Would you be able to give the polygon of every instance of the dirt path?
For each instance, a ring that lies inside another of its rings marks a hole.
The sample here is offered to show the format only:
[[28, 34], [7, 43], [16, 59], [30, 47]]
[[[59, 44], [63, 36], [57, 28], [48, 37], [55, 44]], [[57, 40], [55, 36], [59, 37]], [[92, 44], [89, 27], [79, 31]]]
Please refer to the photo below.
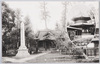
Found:
[[34, 59], [38, 57], [49, 53], [49, 52], [50, 51], [46, 52], [34, 55], [29, 55], [31, 56], [23, 58], [19, 59], [16, 59], [16, 57], [14, 58], [15, 57], [12, 58], [8, 57], [4, 57], [2, 58], [2, 62], [5, 63], [9, 62], [10, 63], [14, 63], [21, 62], [22, 63], [32, 59]]
[[38, 57], [34, 59], [29, 60], [26, 62], [31, 63], [76, 63], [76, 60], [71, 58], [73, 57], [69, 55], [63, 55], [59, 53], [49, 53]]

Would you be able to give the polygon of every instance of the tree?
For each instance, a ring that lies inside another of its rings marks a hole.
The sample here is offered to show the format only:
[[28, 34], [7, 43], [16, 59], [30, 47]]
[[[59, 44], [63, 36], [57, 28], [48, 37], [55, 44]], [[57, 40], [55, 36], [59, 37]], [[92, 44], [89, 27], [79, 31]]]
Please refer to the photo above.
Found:
[[11, 32], [13, 27], [15, 27], [15, 23], [14, 22], [15, 18], [14, 11], [10, 9], [6, 3], [4, 2], [2, 2], [2, 36], [3, 38], [2, 39], [4, 44], [5, 42], [6, 37], [9, 37], [10, 33]]
[[31, 30], [30, 20], [28, 16], [26, 16], [25, 19], [25, 24], [24, 22], [25, 26], [25, 38], [26, 42], [25, 43], [27, 48], [27, 44], [28, 44], [30, 39], [33, 38], [32, 29]]
[[16, 19], [15, 11], [10, 8], [9, 7], [5, 2], [2, 2], [2, 51], [5, 51], [3, 52], [5, 55], [6, 51], [6, 50], [11, 49], [18, 49], [19, 45], [18, 43], [21, 43], [19, 42], [20, 40], [20, 36], [19, 38], [20, 34], [19, 36], [20, 33], [18, 31], [20, 30], [16, 28], [15, 18]]
[[48, 17], [50, 17], [48, 13], [49, 13], [47, 10], [47, 6], [46, 8], [47, 2], [46, 4], [45, 0], [41, 6], [42, 14], [42, 18], [45, 22], [45, 26], [47, 30], [48, 29], [47, 25], [47, 21]]
[[[16, 44], [19, 49], [20, 43], [20, 30], [21, 26], [20, 28], [21, 20], [21, 11], [22, 10], [18, 9], [16, 10], [15, 11], [15, 26], [13, 32], [14, 35], [13, 35], [16, 39], [16, 43], [18, 44]], [[14, 38], [13, 40], [15, 40]]]
[[66, 17], [67, 13], [66, 15], [68, 8], [67, 10], [67, 6], [71, 3], [65, 1], [62, 3], [64, 8], [62, 16], [62, 34], [65, 39], [66, 43], [69, 39], [68, 33], [66, 27], [67, 29], [66, 19], [67, 15]]
[[7, 33], [11, 32], [12, 29], [15, 25], [14, 20], [15, 22], [15, 13], [14, 15], [15, 12], [9, 8], [7, 4], [4, 2], [2, 2], [2, 34], [3, 32], [2, 36], [6, 36], [7, 34]]
[[20, 29], [20, 28], [21, 24], [20, 26], [21, 22], [21, 18], [22, 14], [21, 16], [21, 11], [22, 10], [19, 9], [15, 10], [15, 16], [16, 16], [15, 20], [16, 28]]
[[54, 29], [59, 30], [60, 29], [59, 26], [58, 22], [57, 24], [56, 22], [56, 28]]
[[99, 13], [97, 12], [98, 10], [93, 7], [89, 10], [88, 14], [90, 17], [92, 21], [90, 22], [93, 23], [94, 23], [95, 28], [92, 28], [92, 32], [91, 30], [92, 34], [96, 33], [96, 25], [98, 21], [96, 17], [96, 15]]
[[28, 16], [26, 16], [25, 19], [25, 44], [28, 49], [28, 50], [31, 55], [33, 50], [35, 52], [33, 53], [38, 53], [38, 41], [37, 41], [34, 39], [35, 35], [34, 37], [34, 32], [32, 31], [31, 26], [30, 20]]
[[28, 36], [29, 33], [32, 32], [30, 21], [29, 17], [27, 15], [25, 18], [25, 24], [24, 22], [25, 26], [25, 36]]
[[62, 3], [64, 8], [62, 16], [62, 25], [63, 31], [65, 31], [67, 27], [65, 26], [67, 26], [66, 22], [66, 18], [67, 16], [66, 15], [67, 11], [67, 7], [69, 4], [69, 2], [66, 2], [66, 1]]

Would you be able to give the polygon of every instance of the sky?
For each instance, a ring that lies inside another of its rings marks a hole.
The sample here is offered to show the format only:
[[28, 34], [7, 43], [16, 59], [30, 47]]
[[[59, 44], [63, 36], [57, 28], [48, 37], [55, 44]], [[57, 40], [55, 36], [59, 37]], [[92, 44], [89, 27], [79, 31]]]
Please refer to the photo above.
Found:
[[[21, 10], [21, 14], [23, 17], [22, 19], [27, 16], [29, 16], [31, 24], [32, 29], [35, 33], [39, 30], [44, 30], [45, 28], [45, 21], [42, 19], [41, 6], [43, 3], [42, 1], [5, 1], [8, 5], [8, 6], [14, 10], [20, 9]], [[98, 25], [99, 23], [98, 24], [99, 20], [99, 15], [98, 17], [99, 13], [99, 2], [95, 1], [91, 2], [93, 1], [88, 2], [90, 1], [84, 2], [79, 2], [75, 1], [77, 2], [73, 1], [75, 2], [70, 2], [70, 3], [67, 7], [67, 14], [66, 12], [67, 16], [67, 21], [65, 22], [71, 22], [69, 23], [74, 22], [71, 20], [75, 17], [84, 16], [88, 16], [88, 11], [93, 7], [95, 10], [96, 8], [96, 14], [95, 12], [96, 16], [95, 15], [97, 23]], [[47, 5], [46, 5], [48, 13], [50, 17], [48, 17], [47, 21], [47, 25], [48, 29], [54, 30], [55, 28], [56, 23], [61, 24], [62, 14], [64, 9], [63, 4], [62, 6], [63, 1], [46, 1]]]

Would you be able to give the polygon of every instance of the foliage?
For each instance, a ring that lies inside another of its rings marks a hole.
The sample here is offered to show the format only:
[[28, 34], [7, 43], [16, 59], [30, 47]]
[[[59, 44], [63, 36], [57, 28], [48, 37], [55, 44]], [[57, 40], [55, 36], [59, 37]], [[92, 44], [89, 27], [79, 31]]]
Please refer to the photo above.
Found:
[[34, 33], [31, 28], [31, 25], [30, 20], [28, 16], [26, 16], [25, 19], [25, 44], [28, 49], [28, 50], [31, 55], [33, 50], [35, 52], [33, 53], [38, 53], [38, 42], [33, 38], [35, 38]]
[[9, 7], [5, 2], [2, 2], [2, 43], [3, 51], [6, 51], [8, 49], [18, 49], [19, 45], [18, 43], [20, 43], [20, 32], [19, 34], [20, 30], [20, 29], [15, 26], [17, 26], [15, 22], [15, 20], [16, 16], [15, 11], [10, 8]]
[[15, 16], [14, 11], [9, 8], [5, 2], [2, 2], [2, 26], [3, 36], [7, 35], [7, 33], [11, 32], [13, 27], [15, 26], [14, 19], [15, 21]]
[[28, 16], [26, 16], [25, 19], [25, 41], [27, 42], [25, 42], [27, 49], [29, 44], [29, 47], [31, 43], [35, 43], [34, 40], [34, 33], [31, 28], [31, 25], [30, 20]]
[[45, 22], [45, 26], [47, 30], [47, 21], [48, 17], [50, 17], [48, 13], [49, 13], [47, 10], [47, 6], [46, 8], [47, 2], [46, 4], [45, 0], [41, 6], [42, 18]]
[[67, 25], [66, 20], [67, 20], [66, 16], [67, 18], [67, 14], [66, 14], [68, 10], [67, 7], [70, 3], [65, 1], [66, 2], [61, 3], [63, 4], [64, 11], [63, 9], [62, 20], [62, 27], [65, 31]]

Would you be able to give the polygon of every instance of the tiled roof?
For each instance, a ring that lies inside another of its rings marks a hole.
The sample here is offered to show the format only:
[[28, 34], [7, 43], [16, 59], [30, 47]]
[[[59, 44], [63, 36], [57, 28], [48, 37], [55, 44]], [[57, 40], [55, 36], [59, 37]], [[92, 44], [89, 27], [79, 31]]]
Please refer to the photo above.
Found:
[[69, 27], [66, 28], [68, 29], [79, 30], [83, 30], [81, 28]]
[[92, 19], [89, 17], [77, 17], [71, 20], [73, 20], [74, 21], [83, 20], [87, 21]]
[[37, 35], [37, 37], [39, 40], [43, 40], [47, 39], [51, 40], [55, 40], [55, 36], [54, 35], [51, 31], [47, 30], [43, 31], [39, 31]]
[[36, 35], [36, 39], [37, 37], [39, 40], [43, 40], [47, 39], [52, 40], [56, 40], [56, 38], [63, 38], [62, 33], [62, 31], [58, 30], [44, 30], [42, 31], [38, 31]]
[[94, 23], [76, 23], [69, 26], [75, 26], [86, 25], [94, 25]]

